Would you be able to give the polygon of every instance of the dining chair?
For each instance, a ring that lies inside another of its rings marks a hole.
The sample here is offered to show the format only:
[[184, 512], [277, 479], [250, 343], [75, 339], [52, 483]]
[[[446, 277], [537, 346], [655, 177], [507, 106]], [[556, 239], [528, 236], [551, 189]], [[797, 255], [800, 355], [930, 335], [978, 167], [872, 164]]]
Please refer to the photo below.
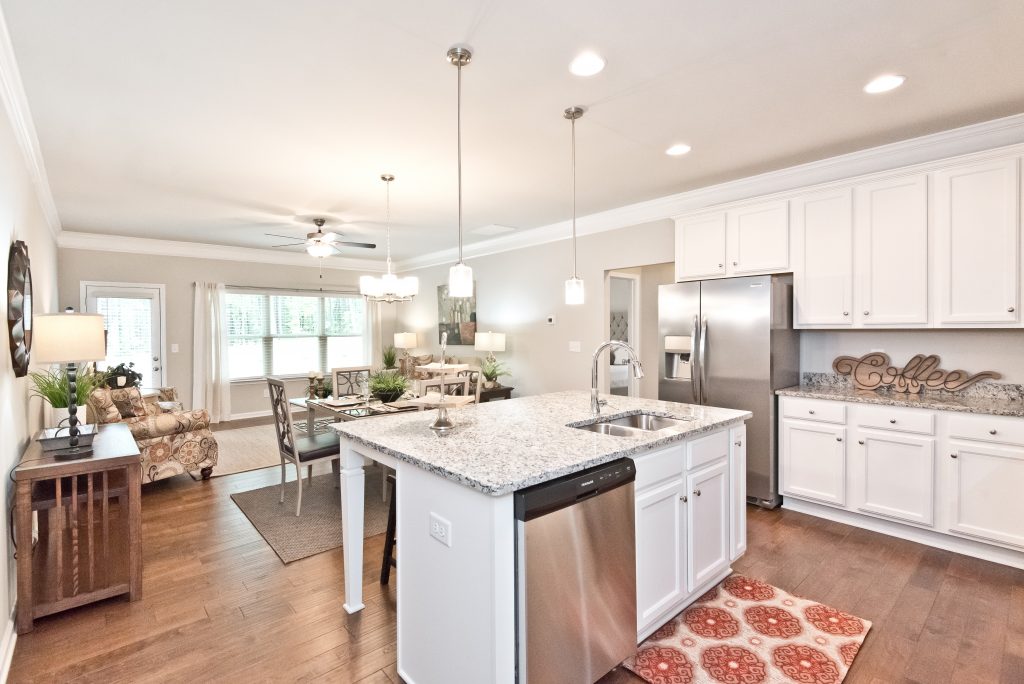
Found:
[[458, 377], [464, 377], [468, 379], [470, 388], [475, 390], [475, 403], [480, 404], [482, 381], [482, 367], [469, 365], [465, 370], [460, 371], [455, 375]]
[[307, 466], [307, 478], [310, 485], [312, 481], [312, 467], [316, 462], [340, 460], [340, 439], [338, 433], [333, 431], [296, 438], [287, 396], [284, 383], [279, 378], [267, 377], [267, 381], [281, 461], [281, 486], [280, 503], [284, 503], [284, 493], [287, 463], [294, 463], [298, 490], [295, 516], [299, 516], [301, 512], [302, 496], [302, 466]]
[[333, 395], [336, 398], [347, 395], [356, 395], [361, 394], [360, 381], [368, 381], [370, 373], [370, 366], [353, 366], [351, 367], [345, 367], [333, 368], [331, 372]]

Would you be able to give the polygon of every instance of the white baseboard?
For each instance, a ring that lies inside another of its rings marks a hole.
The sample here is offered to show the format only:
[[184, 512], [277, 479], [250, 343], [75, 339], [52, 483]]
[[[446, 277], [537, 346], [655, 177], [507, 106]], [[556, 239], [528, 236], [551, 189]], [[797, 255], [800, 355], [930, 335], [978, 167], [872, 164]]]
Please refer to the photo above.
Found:
[[1024, 569], [1024, 553], [989, 544], [870, 516], [796, 499], [786, 496], [783, 502], [783, 508], [853, 526], [969, 556], [1017, 568]]
[[13, 609], [4, 628], [2, 640], [0, 640], [0, 682], [7, 682], [8, 676], [13, 658], [17, 636], [15, 620], [16, 613]]
[[272, 415], [272, 411], [269, 409], [256, 411], [234, 414], [234, 413], [229, 416], [227, 420], [232, 421], [263, 417], [267, 417]]

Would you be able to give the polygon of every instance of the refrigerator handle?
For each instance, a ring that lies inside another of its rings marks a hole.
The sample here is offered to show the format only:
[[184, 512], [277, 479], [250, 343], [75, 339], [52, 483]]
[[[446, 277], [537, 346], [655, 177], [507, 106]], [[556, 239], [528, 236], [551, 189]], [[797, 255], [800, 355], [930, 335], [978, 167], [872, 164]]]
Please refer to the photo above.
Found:
[[690, 347], [691, 351], [690, 358], [690, 380], [694, 398], [700, 404], [700, 396], [697, 375], [697, 367], [699, 362], [697, 357], [698, 331], [699, 326], [698, 321], [698, 316], [694, 315], [691, 330], [691, 342]]
[[707, 398], [706, 388], [707, 382], [706, 364], [707, 334], [707, 321], [706, 317], [702, 317], [699, 339], [699, 354], [700, 376], [700, 403], [706, 406]]

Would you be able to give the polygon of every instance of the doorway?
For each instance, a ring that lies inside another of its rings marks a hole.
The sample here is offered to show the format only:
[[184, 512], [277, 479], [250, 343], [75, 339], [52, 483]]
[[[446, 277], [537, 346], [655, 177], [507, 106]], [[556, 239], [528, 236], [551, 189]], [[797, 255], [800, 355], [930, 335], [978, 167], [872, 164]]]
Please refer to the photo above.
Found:
[[106, 333], [107, 355], [102, 369], [122, 364], [134, 364], [133, 369], [142, 374], [142, 387], [165, 387], [164, 357], [165, 291], [164, 285], [96, 282], [81, 282], [81, 307], [84, 312], [103, 314]]
[[[640, 354], [640, 332], [638, 322], [640, 287], [640, 277], [639, 273], [617, 272], [613, 271], [608, 274], [607, 290], [608, 314], [607, 319], [609, 339], [625, 342]], [[631, 372], [627, 354], [622, 350], [613, 348], [609, 356], [608, 378], [610, 395], [639, 397], [639, 384]]]

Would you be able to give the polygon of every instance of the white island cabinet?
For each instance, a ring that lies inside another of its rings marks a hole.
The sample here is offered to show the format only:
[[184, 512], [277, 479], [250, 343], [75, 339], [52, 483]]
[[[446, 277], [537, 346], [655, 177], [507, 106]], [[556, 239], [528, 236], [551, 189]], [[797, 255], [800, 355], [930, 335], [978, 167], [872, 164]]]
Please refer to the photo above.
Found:
[[[429, 432], [424, 414], [403, 414], [335, 424], [342, 443], [341, 497], [344, 537], [345, 607], [350, 613], [364, 609], [362, 567], [377, 567], [376, 559], [362, 558], [364, 467], [372, 460], [395, 468], [397, 475], [397, 553], [398, 672], [409, 684], [432, 684], [444, 682], [512, 683], [517, 681], [516, 582], [516, 527], [512, 500], [515, 491], [626, 457], [636, 465], [635, 496], [637, 643], [730, 573], [730, 562], [745, 551], [745, 422], [748, 412], [615, 396], [604, 418], [645, 412], [682, 419], [681, 425], [626, 437], [601, 434], [571, 427], [591, 421], [588, 392], [565, 392], [483, 404], [452, 412], [456, 430], [442, 439]], [[375, 593], [367, 605], [387, 600]]]

